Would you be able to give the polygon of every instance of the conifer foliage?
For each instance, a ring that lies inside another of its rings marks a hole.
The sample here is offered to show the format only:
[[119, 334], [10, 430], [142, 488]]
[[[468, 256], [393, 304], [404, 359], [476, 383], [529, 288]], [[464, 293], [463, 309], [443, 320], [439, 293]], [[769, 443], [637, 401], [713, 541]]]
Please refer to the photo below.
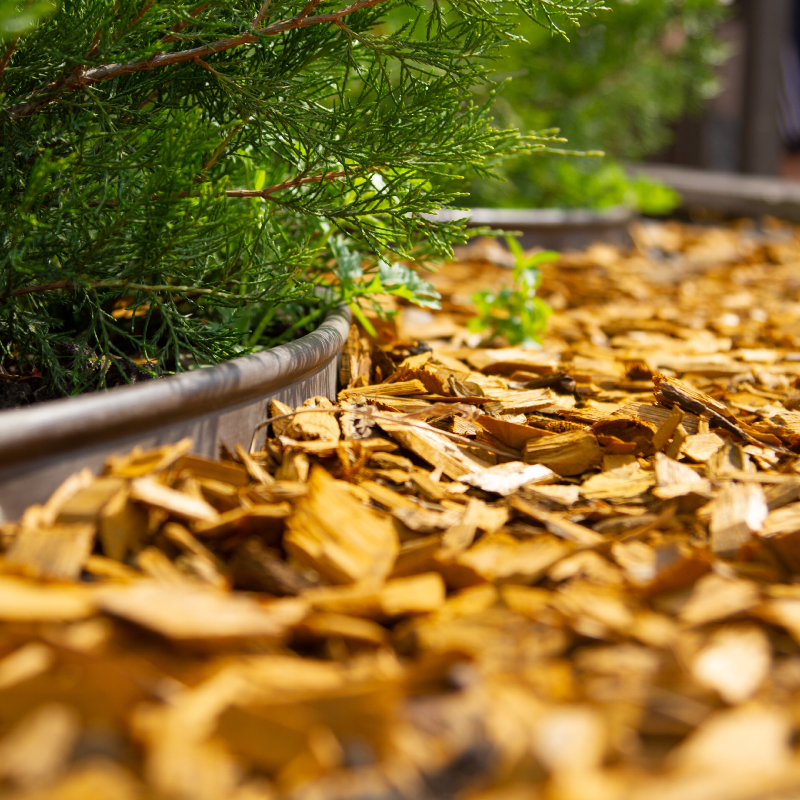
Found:
[[[470, 89], [491, 82], [486, 59], [500, 56], [522, 13], [555, 31], [598, 9], [597, 0], [354, 0], [250, 0], [67, 0], [32, 26], [0, 25], [0, 344], [3, 359], [23, 372], [40, 371], [58, 393], [106, 383], [111, 365], [133, 357], [165, 372], [219, 360], [253, 347], [266, 346], [316, 323], [333, 302], [365, 303], [378, 292], [396, 293], [424, 303], [436, 299], [429, 286], [404, 264], [415, 259], [444, 257], [463, 234], [458, 224], [437, 223], [424, 215], [454, 204], [454, 176], [487, 173], [499, 157], [548, 146], [548, 135], [525, 136], [491, 126], [488, 107], [470, 103]], [[30, 15], [30, 4], [19, 2], [14, 11]]]

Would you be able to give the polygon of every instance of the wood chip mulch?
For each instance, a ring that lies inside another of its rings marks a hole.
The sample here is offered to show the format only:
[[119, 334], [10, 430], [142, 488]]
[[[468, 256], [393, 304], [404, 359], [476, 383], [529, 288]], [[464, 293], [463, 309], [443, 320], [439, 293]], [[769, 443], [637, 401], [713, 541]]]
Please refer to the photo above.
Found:
[[344, 356], [339, 404], [313, 397], [298, 411], [273, 401], [264, 448], [243, 445], [217, 462], [190, 454], [191, 442], [117, 455], [98, 478], [87, 471], [74, 475], [46, 502], [0, 528], [0, 796], [42, 800], [440, 800], [740, 800], [796, 797], [800, 789], [800, 354], [800, 241], [794, 229], [770, 222], [725, 228], [640, 224], [630, 250], [598, 245], [546, 267], [542, 293], [556, 310], [543, 349], [478, 346], [465, 328], [471, 292], [509, 278], [492, 247], [478, 245], [434, 278], [445, 298], [442, 314], [406, 309], [377, 346], [353, 328]]

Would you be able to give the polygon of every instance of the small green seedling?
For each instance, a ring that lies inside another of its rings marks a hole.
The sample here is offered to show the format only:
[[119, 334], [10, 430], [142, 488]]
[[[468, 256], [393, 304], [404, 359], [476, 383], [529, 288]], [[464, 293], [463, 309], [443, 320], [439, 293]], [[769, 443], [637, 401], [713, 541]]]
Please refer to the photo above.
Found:
[[540, 266], [558, 259], [560, 254], [550, 250], [526, 256], [516, 239], [507, 236], [506, 240], [515, 260], [512, 275], [514, 282], [512, 287], [503, 285], [499, 291], [485, 290], [473, 295], [472, 300], [479, 313], [468, 322], [468, 329], [472, 332], [503, 336], [510, 345], [534, 346], [540, 345], [552, 310], [536, 293], [541, 281]]

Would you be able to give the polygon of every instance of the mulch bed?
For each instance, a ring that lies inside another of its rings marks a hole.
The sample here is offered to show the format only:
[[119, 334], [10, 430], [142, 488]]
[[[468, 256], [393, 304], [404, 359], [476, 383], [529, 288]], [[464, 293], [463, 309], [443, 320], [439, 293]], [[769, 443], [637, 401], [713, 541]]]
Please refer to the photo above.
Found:
[[770, 222], [721, 228], [652, 223], [635, 227], [630, 250], [598, 245], [545, 267], [542, 294], [556, 310], [542, 350], [479, 342], [466, 328], [471, 292], [509, 279], [497, 249], [479, 244], [433, 278], [445, 297], [441, 314], [405, 308], [376, 344], [354, 328], [345, 350], [339, 403], [313, 397], [299, 411], [274, 402], [266, 447], [251, 454], [246, 443], [216, 462], [190, 455], [191, 442], [115, 456], [99, 478], [86, 471], [72, 477], [43, 505], [0, 527], [0, 787], [9, 798], [207, 800], [450, 798], [465, 800], [715, 800], [794, 796], [800, 789], [800, 761], [795, 744], [800, 718], [800, 245], [794, 229]]

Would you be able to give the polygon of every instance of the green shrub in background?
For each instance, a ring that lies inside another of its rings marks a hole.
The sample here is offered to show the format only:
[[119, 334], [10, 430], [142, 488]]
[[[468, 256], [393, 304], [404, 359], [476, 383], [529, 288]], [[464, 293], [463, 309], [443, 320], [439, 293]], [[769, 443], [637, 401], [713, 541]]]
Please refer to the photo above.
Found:
[[604, 12], [579, 30], [569, 31], [570, 43], [525, 23], [520, 29], [526, 40], [511, 44], [497, 76], [509, 78], [493, 111], [499, 127], [510, 125], [529, 131], [558, 127], [572, 150], [603, 150], [607, 158], [559, 158], [552, 156], [519, 157], [505, 162], [500, 170], [508, 182], [481, 179], [471, 182], [471, 206], [552, 207], [603, 207], [626, 204], [654, 214], [670, 210], [677, 201], [672, 192], [645, 179], [629, 179], [618, 160], [636, 160], [669, 144], [670, 126], [684, 111], [713, 95], [717, 88], [713, 69], [725, 60], [726, 50], [713, 31], [727, 17], [727, 5], [719, 0], [608, 0], [609, 12]]
[[[433, 289], [400, 262], [445, 257], [464, 236], [462, 223], [436, 223], [427, 214], [453, 205], [457, 176], [487, 176], [502, 157], [546, 148], [551, 139], [492, 124], [493, 85], [490, 70], [524, 18], [545, 59], [560, 57], [552, 30], [577, 24], [598, 6], [597, 0], [169, 0], [64, 0], [57, 10], [21, 0], [2, 0], [0, 32], [0, 368], [43, 377], [46, 391], [68, 393], [130, 379], [133, 361], [147, 361], [154, 372], [207, 364], [284, 340], [317, 324], [331, 305], [368, 303], [384, 292], [423, 302], [435, 301]], [[474, 90], [483, 94], [479, 105], [470, 100]]]

